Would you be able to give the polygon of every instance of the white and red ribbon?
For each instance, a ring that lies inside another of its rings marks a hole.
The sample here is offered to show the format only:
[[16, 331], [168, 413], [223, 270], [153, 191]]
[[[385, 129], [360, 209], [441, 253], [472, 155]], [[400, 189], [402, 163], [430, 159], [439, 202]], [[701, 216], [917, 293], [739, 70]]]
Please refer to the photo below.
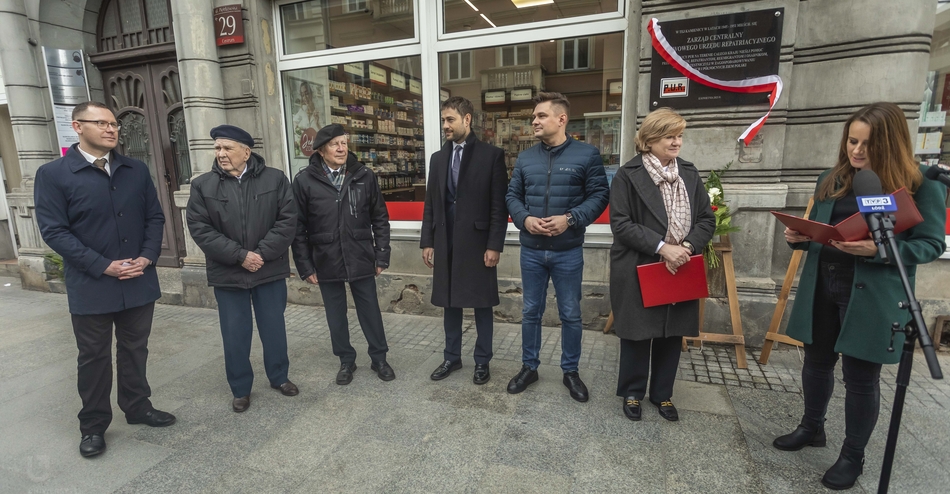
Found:
[[678, 71], [691, 80], [700, 84], [720, 90], [737, 93], [760, 93], [769, 92], [770, 107], [766, 114], [757, 120], [744, 131], [738, 139], [748, 146], [766, 121], [779, 98], [783, 88], [782, 79], [777, 75], [772, 75], [735, 81], [725, 81], [712, 78], [701, 73], [680, 57], [663, 35], [657, 18], [653, 18], [647, 26], [652, 39], [652, 45], [663, 58]]

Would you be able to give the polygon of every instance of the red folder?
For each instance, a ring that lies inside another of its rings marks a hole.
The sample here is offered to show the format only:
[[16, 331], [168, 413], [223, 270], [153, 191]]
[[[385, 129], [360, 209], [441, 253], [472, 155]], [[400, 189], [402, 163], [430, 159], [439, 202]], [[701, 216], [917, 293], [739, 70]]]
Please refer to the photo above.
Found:
[[[811, 241], [827, 245], [831, 240], [842, 241], [853, 241], [867, 239], [869, 234], [866, 222], [859, 212], [833, 226], [778, 212], [772, 211], [773, 215], [789, 228], [807, 236], [811, 237]], [[922, 222], [923, 219], [912, 198], [906, 189], [902, 188], [894, 192], [893, 196], [898, 208], [894, 214], [896, 219], [894, 233], [900, 233]]]
[[637, 266], [637, 271], [644, 308], [704, 298], [709, 295], [704, 262], [702, 255], [693, 255], [689, 262], [678, 268], [675, 276], [666, 269], [665, 261]]

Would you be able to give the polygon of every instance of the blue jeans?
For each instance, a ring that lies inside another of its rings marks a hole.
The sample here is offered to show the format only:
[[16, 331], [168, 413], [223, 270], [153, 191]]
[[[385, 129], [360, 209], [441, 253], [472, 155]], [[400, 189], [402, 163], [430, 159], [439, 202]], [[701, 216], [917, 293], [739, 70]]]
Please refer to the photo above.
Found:
[[523, 340], [523, 363], [534, 371], [541, 364], [538, 356], [542, 343], [541, 321], [545, 308], [547, 288], [549, 280], [553, 281], [561, 326], [561, 344], [562, 348], [561, 367], [564, 372], [577, 372], [581, 349], [582, 324], [580, 303], [583, 272], [583, 246], [563, 251], [541, 250], [521, 246], [520, 263], [522, 276], [523, 306], [522, 334]]

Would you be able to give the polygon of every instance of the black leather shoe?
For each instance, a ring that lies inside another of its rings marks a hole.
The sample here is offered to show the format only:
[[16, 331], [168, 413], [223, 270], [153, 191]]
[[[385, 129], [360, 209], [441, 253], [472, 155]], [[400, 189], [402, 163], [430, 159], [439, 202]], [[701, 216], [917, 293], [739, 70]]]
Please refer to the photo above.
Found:
[[526, 364], [522, 368], [516, 376], [511, 379], [507, 387], [507, 392], [511, 394], [517, 394], [522, 392], [531, 384], [538, 380], [538, 374], [536, 370], [532, 370]]
[[353, 376], [353, 372], [358, 368], [354, 363], [342, 363], [340, 369], [336, 377], [336, 383], [339, 385], [345, 385], [349, 384], [352, 380]]
[[444, 379], [450, 375], [453, 372], [462, 368], [462, 364], [461, 361], [452, 362], [448, 360], [446, 360], [431, 373], [430, 378], [431, 379], [436, 381]]
[[240, 413], [245, 411], [249, 408], [250, 402], [249, 395], [247, 396], [234, 398], [232, 402], [232, 408], [234, 412]]
[[856, 458], [851, 457], [842, 453], [834, 465], [828, 469], [820, 481], [825, 487], [835, 490], [844, 490], [853, 487], [857, 479], [863, 472], [864, 457]]
[[379, 378], [384, 381], [393, 381], [396, 377], [394, 371], [389, 364], [385, 361], [381, 361], [379, 362], [373, 362], [371, 365], [371, 370], [378, 373], [377, 374]]
[[104, 434], [99, 433], [82, 436], [81, 442], [79, 447], [80, 453], [83, 457], [91, 457], [100, 454], [106, 450], [106, 444], [104, 440]]
[[277, 389], [285, 396], [295, 396], [299, 394], [299, 390], [297, 386], [293, 383], [289, 381], [279, 385], [271, 385], [272, 389]]
[[640, 402], [641, 401], [631, 396], [629, 396], [624, 399], [623, 410], [627, 418], [633, 421], [641, 421], [642, 412]]
[[144, 424], [153, 427], [164, 427], [172, 425], [176, 422], [176, 417], [170, 413], [154, 409], [136, 418], [127, 418], [127, 424]]
[[655, 403], [654, 404], [658, 409], [660, 415], [665, 419], [669, 421], [678, 421], [678, 413], [675, 407], [671, 401], [667, 400], [660, 403], [659, 404]]
[[800, 424], [793, 432], [776, 438], [773, 442], [773, 446], [777, 449], [785, 451], [797, 451], [802, 449], [807, 446], [822, 447], [826, 446], [826, 435], [822, 427], [816, 431], [808, 429]]
[[473, 379], [474, 384], [479, 385], [485, 384], [489, 381], [491, 377], [489, 368], [489, 364], [476, 364]]
[[586, 402], [589, 398], [589, 393], [587, 388], [579, 376], [578, 371], [573, 371], [564, 373], [563, 384], [569, 389], [571, 398], [579, 402]]

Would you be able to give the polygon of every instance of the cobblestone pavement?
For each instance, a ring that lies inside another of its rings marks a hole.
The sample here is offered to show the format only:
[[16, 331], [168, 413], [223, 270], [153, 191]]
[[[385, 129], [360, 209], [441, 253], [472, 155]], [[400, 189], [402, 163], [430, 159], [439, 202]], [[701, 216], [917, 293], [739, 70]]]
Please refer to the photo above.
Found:
[[[332, 384], [339, 364], [329, 348], [329, 336], [322, 308], [290, 305], [286, 312], [292, 379], [301, 387], [300, 397], [285, 398], [269, 389], [263, 374], [259, 342], [255, 341], [251, 358], [258, 375], [248, 413], [231, 413], [216, 311], [157, 304], [150, 347], [149, 376], [155, 406], [175, 413], [179, 422], [164, 430], [126, 424], [119, 409], [106, 437], [110, 450], [91, 461], [78, 456], [76, 350], [63, 295], [22, 291], [16, 278], [0, 279], [0, 492], [534, 492], [686, 492], [721, 493], [824, 492], [817, 480], [834, 461], [844, 436], [842, 376], [827, 414], [828, 447], [788, 453], [771, 448], [771, 439], [794, 428], [801, 414], [800, 353], [785, 346], [773, 352], [768, 366], [757, 364], [758, 350], [746, 352], [747, 369], [737, 369], [733, 348], [719, 345], [691, 348], [681, 358], [674, 398], [681, 415], [680, 423], [665, 422], [648, 404], [642, 422], [628, 422], [615, 395], [618, 350], [616, 336], [585, 331], [580, 373], [592, 391], [590, 403], [572, 402], [560, 382], [560, 335], [557, 328], [544, 328], [539, 382], [517, 396], [505, 393], [506, 382], [520, 367], [520, 325], [495, 322], [493, 380], [482, 387], [471, 383], [473, 333], [463, 339], [464, 369], [437, 383], [427, 376], [442, 361], [442, 318], [383, 313], [396, 380], [385, 384], [372, 374], [354, 311], [349, 313], [359, 369], [349, 387]], [[950, 384], [929, 379], [922, 356], [917, 354], [907, 399], [891, 492], [946, 493], [950, 475], [945, 459], [950, 455]], [[852, 492], [876, 491], [897, 367], [887, 365], [882, 374], [882, 411], [869, 447], [865, 472]], [[950, 373], [950, 357], [942, 353], [941, 362]], [[466, 318], [465, 332], [474, 333], [474, 322]]]

